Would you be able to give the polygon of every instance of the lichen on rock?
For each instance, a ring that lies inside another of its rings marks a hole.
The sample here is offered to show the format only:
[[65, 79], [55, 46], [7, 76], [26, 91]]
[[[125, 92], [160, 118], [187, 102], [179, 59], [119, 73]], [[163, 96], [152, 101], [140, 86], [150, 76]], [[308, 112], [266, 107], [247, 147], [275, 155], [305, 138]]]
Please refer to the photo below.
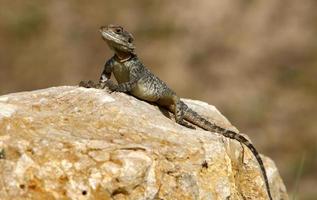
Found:
[[[169, 118], [169, 114], [156, 106], [122, 93], [108, 93], [104, 90], [89, 89], [67, 86], [63, 86], [28, 92], [10, 94], [0, 97], [0, 151], [2, 156], [0, 160], [0, 199], [112, 199], [116, 200], [127, 199], [238, 199], [267, 199], [267, 195], [258, 165], [250, 152], [238, 142], [225, 138], [220, 135], [199, 129], [193, 130], [179, 125]], [[215, 107], [199, 101], [185, 100], [188, 105], [207, 118], [226, 128], [236, 130], [229, 122]], [[262, 155], [267, 172], [274, 199], [288, 199], [285, 187], [272, 160]]]

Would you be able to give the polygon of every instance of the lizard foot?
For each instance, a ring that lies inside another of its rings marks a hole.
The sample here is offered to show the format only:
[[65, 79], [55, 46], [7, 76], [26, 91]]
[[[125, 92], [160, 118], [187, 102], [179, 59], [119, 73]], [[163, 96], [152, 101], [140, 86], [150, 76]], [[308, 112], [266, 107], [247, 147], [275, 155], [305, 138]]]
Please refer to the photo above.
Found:
[[96, 88], [97, 84], [96, 85], [93, 81], [89, 80], [90, 81], [81, 81], [79, 84], [80, 87], [91, 88]]
[[106, 88], [108, 88], [110, 93], [115, 92], [120, 92], [118, 90], [118, 86], [111, 81], [112, 80], [107, 80], [107, 81], [103, 83]]
[[94, 83], [94, 82], [90, 80], [88, 81], [81, 81], [79, 84], [80, 87], [90, 88], [103, 89], [106, 87], [102, 84], [100, 83]]

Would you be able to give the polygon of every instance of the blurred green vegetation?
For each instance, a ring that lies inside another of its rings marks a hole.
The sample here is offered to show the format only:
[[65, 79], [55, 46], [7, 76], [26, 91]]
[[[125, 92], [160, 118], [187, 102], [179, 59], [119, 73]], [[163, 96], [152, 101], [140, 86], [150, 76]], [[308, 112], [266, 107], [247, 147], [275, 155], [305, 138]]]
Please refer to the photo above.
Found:
[[156, 0], [152, 1], [144, 0], [129, 1], [125, 0], [97, 0], [93, 1], [71, 0], [39, 1], [41, 0], [23, 1], [0, 0], [0, 94], [43, 88], [60, 85], [75, 85], [81, 80], [98, 79], [104, 63], [112, 54], [100, 37], [98, 30], [99, 26], [111, 23], [120, 24], [134, 33], [138, 54], [147, 66], [170, 85], [181, 96], [194, 99], [200, 99], [215, 105], [240, 130], [248, 134], [260, 151], [269, 156], [275, 161], [285, 182], [291, 197], [295, 194], [298, 199], [316, 199], [317, 173], [317, 106], [317, 2], [313, 0], [273, 0], [261, 1], [239, 0], [235, 1], [223, 0], [210, 1], [206, 0], [199, 1], [189, 0], [178, 1]]

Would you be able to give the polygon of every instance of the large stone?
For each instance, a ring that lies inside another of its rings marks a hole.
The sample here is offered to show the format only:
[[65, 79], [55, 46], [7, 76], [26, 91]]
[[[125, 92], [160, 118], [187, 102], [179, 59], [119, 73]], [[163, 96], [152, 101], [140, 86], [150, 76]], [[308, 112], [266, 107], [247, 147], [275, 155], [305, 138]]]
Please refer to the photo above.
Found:
[[[0, 96], [0, 199], [72, 199], [76, 200], [87, 199], [165, 199], [208, 199], [212, 200], [221, 199], [267, 199], [265, 186], [257, 163], [249, 150], [237, 142], [226, 138], [216, 133], [207, 132], [200, 129], [189, 129], [175, 123], [169, 113], [162, 109], [123, 93], [115, 93], [109, 94], [106, 90], [89, 89], [66, 86]], [[288, 199], [285, 187], [272, 160], [262, 155], [267, 172], [274, 200], [283, 199]], [[185, 100], [188, 105], [207, 118], [226, 128], [235, 129], [220, 113], [215, 107], [199, 101]]]

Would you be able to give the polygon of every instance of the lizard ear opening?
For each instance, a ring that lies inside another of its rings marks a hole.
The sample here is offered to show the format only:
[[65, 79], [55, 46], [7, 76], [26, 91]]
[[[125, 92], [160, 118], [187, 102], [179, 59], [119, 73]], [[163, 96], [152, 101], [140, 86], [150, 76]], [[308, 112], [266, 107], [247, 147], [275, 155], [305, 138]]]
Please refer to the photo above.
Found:
[[128, 33], [129, 37], [128, 42], [131, 43], [134, 41], [134, 38], [132, 34], [130, 33]]

